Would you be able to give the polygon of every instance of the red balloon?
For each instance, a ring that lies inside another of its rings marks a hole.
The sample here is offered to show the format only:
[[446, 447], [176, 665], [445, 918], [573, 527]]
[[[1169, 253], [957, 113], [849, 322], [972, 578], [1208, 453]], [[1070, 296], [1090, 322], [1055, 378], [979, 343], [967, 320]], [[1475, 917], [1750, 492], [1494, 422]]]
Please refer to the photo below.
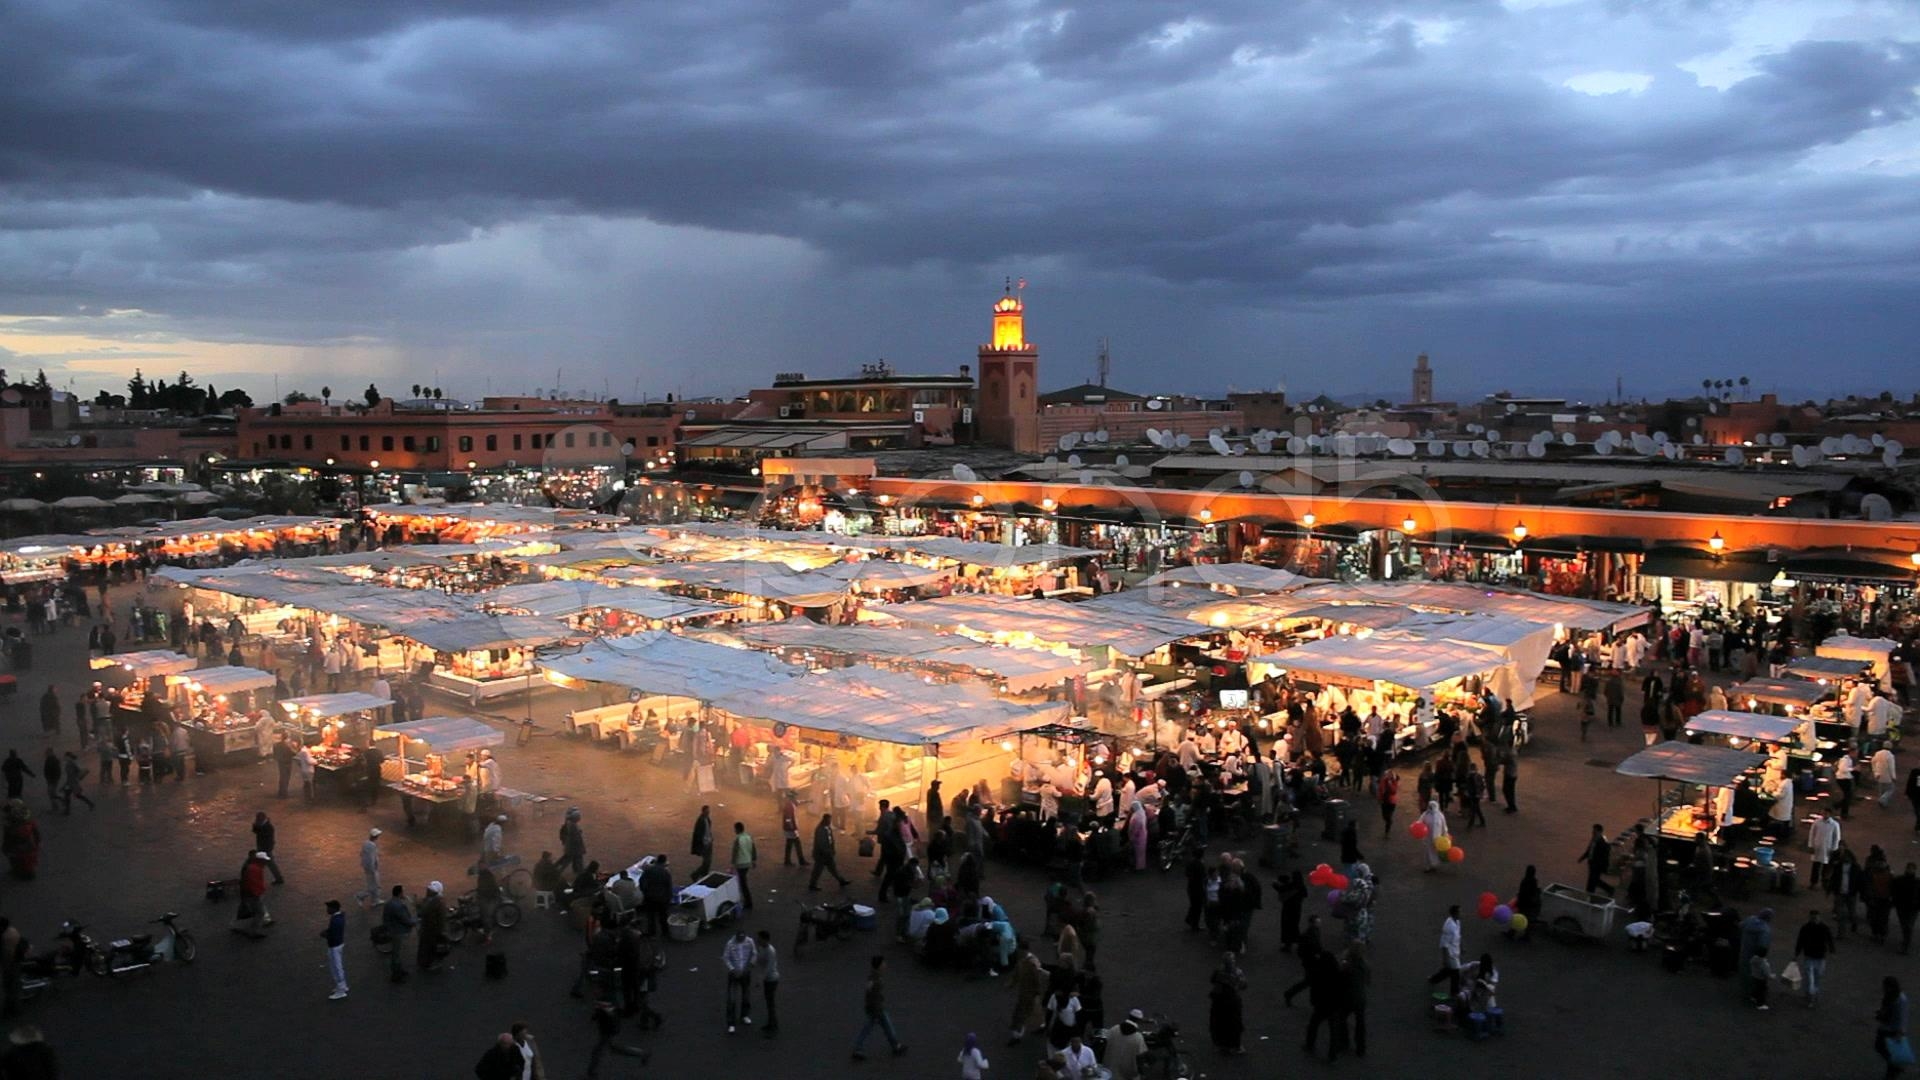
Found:
[[1313, 869], [1313, 872], [1324, 875], [1332, 872], [1332, 868], [1328, 863], [1317, 864]]
[[1350, 886], [1350, 880], [1347, 875], [1337, 874], [1332, 875], [1329, 882], [1333, 888], [1344, 891]]
[[1486, 900], [1482, 900], [1478, 907], [1477, 912], [1480, 918], [1485, 919], [1491, 918], [1497, 906], [1495, 902]]
[[1409, 828], [1409, 833], [1415, 840], [1425, 840], [1429, 835], [1429, 827], [1423, 822], [1415, 821]]
[[1446, 857], [1450, 863], [1455, 863], [1464, 862], [1465, 854], [1464, 850], [1456, 845], [1448, 850]]
[[1307, 879], [1309, 884], [1315, 886], [1323, 886], [1327, 884], [1327, 875], [1318, 870], [1310, 872]]
[[1483, 907], [1492, 906], [1496, 906], [1499, 902], [1497, 895], [1491, 891], [1485, 891], [1478, 897], [1478, 904]]

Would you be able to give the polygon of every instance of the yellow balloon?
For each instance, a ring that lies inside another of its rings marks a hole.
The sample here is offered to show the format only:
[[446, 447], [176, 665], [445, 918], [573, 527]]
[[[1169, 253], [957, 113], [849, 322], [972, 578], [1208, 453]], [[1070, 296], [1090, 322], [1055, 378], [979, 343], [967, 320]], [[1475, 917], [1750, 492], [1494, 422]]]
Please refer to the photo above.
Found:
[[1436, 851], [1443, 854], [1450, 850], [1452, 846], [1452, 842], [1449, 836], [1443, 835], [1434, 839], [1434, 847]]
[[1524, 932], [1527, 928], [1528, 922], [1527, 918], [1523, 915], [1516, 913], [1512, 915], [1509, 923], [1509, 927], [1513, 932], [1518, 933]]

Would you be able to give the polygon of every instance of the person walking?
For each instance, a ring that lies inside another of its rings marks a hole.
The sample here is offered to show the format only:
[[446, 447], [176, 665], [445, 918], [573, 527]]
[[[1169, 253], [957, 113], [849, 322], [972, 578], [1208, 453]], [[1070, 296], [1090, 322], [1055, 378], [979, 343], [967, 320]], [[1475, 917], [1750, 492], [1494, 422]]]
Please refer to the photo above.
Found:
[[96, 808], [94, 802], [85, 794], [83, 782], [89, 773], [78, 759], [74, 751], [69, 750], [65, 754], [65, 759], [61, 770], [62, 804], [66, 813], [70, 814], [73, 800], [77, 798], [88, 806], [90, 811]]
[[277, 861], [274, 857], [276, 833], [275, 827], [264, 811], [258, 811], [251, 827], [255, 842], [255, 848], [268, 856], [267, 868], [271, 873], [274, 885], [284, 885], [284, 878]]
[[284, 733], [272, 744], [271, 753], [277, 770], [278, 780], [277, 798], [284, 799], [289, 798], [289, 789], [295, 763], [295, 749], [288, 734]]
[[1801, 975], [1801, 987], [1806, 1007], [1811, 1008], [1815, 1006], [1828, 957], [1837, 947], [1831, 929], [1822, 922], [1818, 910], [1808, 912], [1808, 917], [1797, 934], [1793, 960], [1799, 964]]
[[809, 891], [819, 891], [818, 881], [823, 873], [833, 877], [842, 889], [848, 886], [849, 880], [842, 875], [837, 867], [836, 842], [831, 813], [823, 813], [813, 832], [812, 844], [813, 868], [808, 887]]
[[744, 928], [736, 928], [734, 935], [724, 945], [722, 958], [726, 973], [725, 1017], [728, 1035], [736, 1033], [738, 1025], [751, 1026], [751, 986], [752, 970], [757, 957], [757, 946]]
[[1449, 835], [1447, 820], [1438, 799], [1427, 803], [1427, 810], [1419, 817], [1419, 822], [1426, 827], [1427, 834], [1423, 839], [1423, 852], [1425, 859], [1425, 872], [1434, 872], [1440, 864], [1441, 856], [1437, 843], [1440, 839]]
[[793, 865], [795, 861], [804, 869], [808, 864], [802, 845], [798, 823], [798, 806], [793, 791], [788, 790], [783, 793], [782, 804], [783, 865]]
[[1908, 1000], [1896, 978], [1890, 975], [1883, 977], [1881, 1002], [1875, 1016], [1875, 1030], [1874, 1049], [1886, 1063], [1885, 1077], [1890, 1080], [1900, 1075], [1912, 1060], [1914, 1055], [1907, 1033], [1909, 1011]]
[[1890, 806], [1896, 785], [1897, 775], [1897, 765], [1895, 756], [1890, 744], [1883, 744], [1870, 758], [1871, 773], [1878, 789], [1877, 801], [1883, 809]]
[[270, 924], [270, 916], [264, 899], [267, 887], [266, 857], [263, 852], [253, 851], [244, 863], [240, 873], [240, 901], [232, 929], [257, 940], [266, 937], [265, 927]]
[[854, 1042], [851, 1056], [854, 1061], [866, 1061], [864, 1045], [871, 1032], [878, 1026], [886, 1038], [895, 1057], [907, 1054], [908, 1046], [899, 1040], [886, 1006], [884, 979], [886, 961], [884, 956], [876, 955], [870, 958], [870, 971], [864, 994], [863, 1006], [864, 1022]]
[[1046, 969], [1024, 940], [1020, 939], [1016, 944], [1016, 952], [1010, 978], [1015, 992], [1015, 998], [1007, 1042], [1009, 1046], [1016, 1045], [1024, 1039], [1029, 1029], [1039, 1025], [1042, 995], [1048, 980]]
[[1615, 670], [1608, 675], [1605, 683], [1603, 693], [1606, 709], [1606, 725], [1611, 728], [1621, 727], [1623, 723], [1623, 708], [1625, 697], [1624, 677], [1621, 671]]
[[[418, 906], [418, 919], [419, 935], [416, 952], [416, 967], [423, 972], [436, 970], [440, 959], [442, 946], [445, 941], [448, 915], [443, 896], [444, 886], [438, 880], [429, 882], [427, 889]], [[447, 969], [452, 970], [453, 965], [449, 962]]]
[[1389, 767], [1375, 782], [1375, 795], [1383, 825], [1383, 839], [1390, 838], [1394, 817], [1396, 812], [1400, 781], [1397, 771]]
[[734, 834], [731, 853], [731, 862], [741, 893], [743, 911], [750, 911], [754, 906], [750, 883], [750, 873], [757, 865], [757, 851], [753, 839], [746, 831], [743, 823], [736, 821], [733, 826]]
[[1916, 836], [1920, 836], [1920, 766], [1910, 769], [1907, 778], [1905, 788], [1905, 793], [1911, 807], [1914, 817], [1914, 824], [1913, 831]]
[[1820, 887], [1827, 865], [1842, 842], [1842, 830], [1837, 816], [1816, 814], [1809, 830], [1809, 843], [1812, 863], [1810, 887], [1816, 889]]
[[1210, 987], [1209, 1033], [1215, 1047], [1223, 1054], [1234, 1056], [1244, 1053], [1244, 1005], [1243, 992], [1247, 984], [1234, 953], [1226, 952], [1221, 965], [1212, 972]]
[[494, 1044], [486, 1050], [472, 1071], [478, 1080], [522, 1080], [525, 1073], [525, 1062], [510, 1033], [497, 1034]]
[[46, 785], [51, 810], [61, 809], [61, 785], [62, 757], [54, 748], [49, 747], [44, 760], [41, 775]]
[[1448, 997], [1450, 1001], [1459, 994], [1461, 965], [1460, 957], [1461, 937], [1460, 910], [1459, 905], [1451, 905], [1443, 922], [1438, 943], [1441, 956], [1441, 966], [1426, 980], [1430, 986], [1444, 979], [1449, 983]]
[[652, 1057], [649, 1050], [616, 1041], [621, 1025], [621, 1019], [613, 1004], [603, 1001], [596, 1004], [590, 1019], [595, 1028], [596, 1040], [590, 1054], [586, 1074], [587, 1080], [600, 1080], [602, 1063], [609, 1054], [637, 1058], [644, 1067]]
[[1364, 1058], [1366, 1054], [1366, 1008], [1371, 976], [1371, 969], [1364, 944], [1356, 941], [1348, 943], [1339, 967], [1343, 981], [1343, 993], [1339, 1004], [1344, 1012], [1333, 1019], [1333, 1031], [1338, 1032], [1346, 1030], [1350, 1019], [1351, 1032], [1349, 1043], [1356, 1056]]
[[1610, 867], [1611, 846], [1604, 835], [1603, 825], [1597, 823], [1592, 826], [1588, 844], [1576, 862], [1587, 863], [1586, 893], [1593, 894], [1604, 891], [1611, 898], [1616, 892], [1615, 886], [1602, 879]]
[[346, 929], [346, 921], [341, 902], [331, 899], [324, 902], [328, 920], [320, 935], [326, 945], [328, 966], [333, 985], [328, 1000], [342, 1000], [348, 996], [348, 987], [344, 965], [344, 949]]
[[584, 833], [581, 823], [582, 815], [579, 806], [569, 808], [558, 834], [562, 847], [562, 856], [555, 866], [560, 867], [571, 866], [575, 875], [584, 872], [587, 863]]
[[384, 831], [376, 827], [370, 829], [360, 849], [359, 861], [363, 874], [364, 889], [354, 895], [357, 901], [364, 910], [381, 902], [380, 881], [380, 851], [378, 842]]
[[699, 857], [700, 861], [691, 879], [696, 882], [704, 878], [711, 869], [714, 841], [710, 807], [703, 805], [693, 827], [690, 844], [690, 854]]
[[[310, 747], [302, 744], [295, 755], [295, 764], [300, 779], [304, 801], [310, 803], [316, 798], [314, 785], [316, 770], [316, 764]], [[182, 762], [180, 776], [184, 779], [184, 756], [176, 754], [177, 760]]]
[[1459, 790], [1464, 818], [1463, 828], [1470, 829], [1477, 823], [1484, 827], [1487, 823], [1482, 810], [1482, 801], [1486, 794], [1486, 783], [1476, 766], [1469, 763], [1460, 781]]
[[768, 931], [762, 930], [757, 933], [755, 964], [760, 970], [762, 994], [766, 1012], [766, 1022], [763, 1028], [763, 1035], [770, 1038], [778, 1032], [777, 996], [781, 977], [776, 948]]
[[0, 774], [4, 774], [7, 798], [11, 800], [21, 798], [24, 790], [24, 778], [37, 776], [24, 760], [20, 758], [16, 750], [10, 749], [4, 762], [0, 762]]
[[1835, 759], [1833, 776], [1838, 792], [1837, 816], [1843, 820], [1848, 820], [1856, 782], [1857, 763], [1850, 748], [1843, 748]]
[[50, 742], [57, 737], [63, 711], [56, 685], [49, 683], [40, 699], [40, 715], [43, 734]]
[[545, 1080], [544, 1061], [540, 1054], [536, 1041], [532, 1035], [528, 1024], [524, 1022], [516, 1022], [511, 1026], [509, 1034], [513, 1045], [520, 1057], [520, 1071], [514, 1074], [515, 1080]]
[[1920, 875], [1916, 875], [1916, 864], [1909, 861], [1903, 874], [1893, 878], [1890, 885], [1891, 905], [1901, 933], [1899, 952], [1903, 955], [1909, 953], [1913, 938], [1916, 916], [1920, 916]]
[[990, 1064], [979, 1047], [977, 1034], [970, 1032], [965, 1037], [963, 1047], [956, 1060], [960, 1067], [960, 1080], [984, 1080], [985, 1076]]

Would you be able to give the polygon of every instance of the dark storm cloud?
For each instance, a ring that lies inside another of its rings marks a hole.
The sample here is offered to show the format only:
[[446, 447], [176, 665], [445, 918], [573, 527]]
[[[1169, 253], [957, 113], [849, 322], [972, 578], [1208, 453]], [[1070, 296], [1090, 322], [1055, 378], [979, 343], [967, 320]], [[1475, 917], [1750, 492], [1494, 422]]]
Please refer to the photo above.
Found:
[[[1269, 0], [860, 4], [735, 0], [683, 5], [423, 1], [318, 5], [178, 0], [24, 1], [0, 11], [0, 279], [0, 315], [142, 307], [218, 340], [322, 341], [367, 334], [426, 350], [520, 326], [559, 296], [582, 306], [564, 344], [593, 351], [636, 331], [599, 291], [654, 264], [693, 259], [705, 233], [679, 236], [677, 251], [590, 241], [566, 221], [639, 221], [800, 243], [829, 260], [784, 281], [798, 295], [827, 287], [807, 274], [881, 274], [930, 265], [975, 282], [1017, 263], [1111, 285], [1111, 300], [1083, 297], [1060, 313], [1098, 323], [1152, 289], [1173, 288], [1254, 336], [1268, 314], [1352, 304], [1614, 302], [1624, 318], [1648, 297], [1768, 289], [1809, 281], [1875, 281], [1915, 270], [1914, 163], [1808, 165], [1815, 156], [1914, 125], [1920, 29], [1910, 8], [1863, 2], [1850, 20], [1749, 49], [1746, 69], [1722, 87], [1700, 84], [1681, 63], [1742, 47], [1742, 20], [1785, 18], [1787, 3], [1585, 3], [1515, 11], [1493, 0]], [[1588, 95], [1561, 83], [1592, 71], [1643, 76], [1640, 92]], [[1227, 376], [1268, 347], [1223, 331], [1216, 344]], [[751, 275], [762, 258], [744, 250], [726, 274]], [[1386, 340], [1355, 335], [1356, 355]]]

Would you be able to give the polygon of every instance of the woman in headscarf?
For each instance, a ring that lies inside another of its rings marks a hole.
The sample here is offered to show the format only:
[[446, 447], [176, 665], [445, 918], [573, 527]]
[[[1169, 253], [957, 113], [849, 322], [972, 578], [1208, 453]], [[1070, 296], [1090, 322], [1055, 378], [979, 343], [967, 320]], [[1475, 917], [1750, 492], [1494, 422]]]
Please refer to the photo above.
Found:
[[1246, 984], [1233, 953], [1225, 953], [1222, 966], [1213, 973], [1210, 995], [1209, 1030], [1213, 1043], [1223, 1053], [1235, 1056], [1244, 1052], [1242, 1045], [1244, 1026], [1242, 991]]
[[1358, 862], [1350, 869], [1348, 887], [1343, 893], [1340, 907], [1347, 913], [1348, 935], [1351, 940], [1362, 945], [1369, 944], [1374, 925], [1374, 913], [1375, 883], [1369, 866], [1364, 862]]
[[1542, 889], [1538, 881], [1536, 867], [1530, 864], [1526, 868], [1514, 898], [1513, 909], [1515, 913], [1523, 916], [1527, 921], [1526, 928], [1516, 933], [1508, 932], [1518, 940], [1526, 940], [1530, 934], [1532, 925], [1539, 918], [1542, 907]]
[[1423, 843], [1423, 848], [1426, 860], [1426, 873], [1436, 870], [1441, 860], [1437, 845], [1440, 838], [1449, 835], [1447, 820], [1438, 800], [1429, 800], [1426, 811], [1417, 820], [1426, 827], [1428, 834]]
[[1127, 835], [1133, 851], [1133, 863], [1135, 871], [1141, 871], [1147, 869], [1149, 830], [1148, 820], [1143, 804], [1137, 799], [1131, 802], [1127, 827]]

